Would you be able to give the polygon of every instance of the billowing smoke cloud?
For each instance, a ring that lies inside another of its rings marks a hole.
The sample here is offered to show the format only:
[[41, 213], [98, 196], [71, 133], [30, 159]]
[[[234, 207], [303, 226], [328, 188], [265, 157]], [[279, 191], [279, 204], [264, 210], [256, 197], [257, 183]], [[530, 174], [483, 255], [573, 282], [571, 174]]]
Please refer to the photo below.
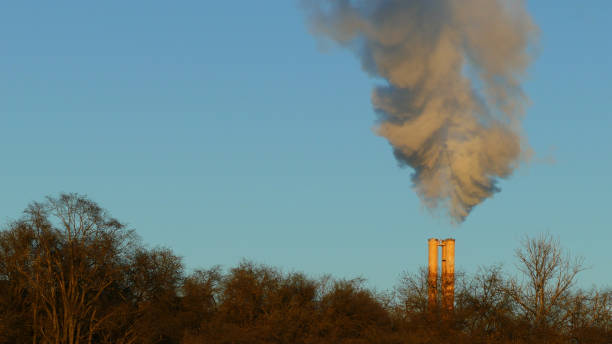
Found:
[[400, 164], [414, 168], [413, 186], [423, 202], [431, 209], [446, 207], [453, 222], [461, 223], [474, 207], [499, 190], [496, 185], [499, 178], [507, 178], [530, 151], [522, 138], [520, 123], [526, 98], [520, 88], [520, 80], [530, 60], [528, 47], [536, 30], [521, 1], [481, 0], [304, 0], [304, 4], [313, 34], [355, 51], [360, 58], [364, 70], [371, 75], [386, 80], [385, 84], [372, 90], [372, 103], [379, 116], [376, 132], [389, 141]]

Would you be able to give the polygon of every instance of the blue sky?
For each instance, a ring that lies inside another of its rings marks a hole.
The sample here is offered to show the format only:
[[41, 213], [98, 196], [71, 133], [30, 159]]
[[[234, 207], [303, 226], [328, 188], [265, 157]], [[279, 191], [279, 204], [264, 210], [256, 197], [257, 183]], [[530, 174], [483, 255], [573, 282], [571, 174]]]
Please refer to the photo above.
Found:
[[399, 168], [386, 141], [372, 132], [375, 116], [370, 103], [370, 91], [377, 81], [366, 77], [354, 55], [337, 48], [323, 53], [307, 30], [297, 2], [283, 0], [245, 1], [184, 1], [179, 4], [162, 1], [109, 1], [94, 4], [74, 1], [5, 4], [0, 12], [0, 90], [2, 97], [0, 104], [0, 221], [17, 218], [29, 202], [62, 192], [76, 192], [88, 195], [139, 233], [146, 244], [167, 246], [183, 257], [189, 268], [234, 265], [243, 258], [317, 276], [326, 273], [349, 278], [363, 275], [378, 290], [393, 287], [401, 271], [413, 271], [426, 263], [427, 237], [456, 237], [457, 268], [473, 272], [478, 266], [499, 262], [513, 272], [513, 252], [522, 237], [550, 231], [575, 255], [582, 255], [590, 269], [582, 273], [581, 286], [612, 285], [610, 203], [612, 167], [612, 44], [609, 24], [612, 2], [590, 1], [588, 6], [569, 0], [555, 2], [554, 9], [542, 2], [529, 1], [528, 8], [540, 28], [538, 52], [524, 85], [531, 102], [523, 125], [538, 158], [501, 183], [502, 191], [475, 209], [463, 226], [451, 227], [447, 219], [429, 215], [411, 189], [410, 170]]

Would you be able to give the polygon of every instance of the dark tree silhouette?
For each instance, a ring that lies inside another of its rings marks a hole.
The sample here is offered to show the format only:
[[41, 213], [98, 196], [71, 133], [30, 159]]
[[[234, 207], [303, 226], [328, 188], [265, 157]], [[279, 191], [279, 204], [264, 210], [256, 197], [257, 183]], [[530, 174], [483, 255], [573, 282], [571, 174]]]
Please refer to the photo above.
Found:
[[92, 342], [96, 333], [114, 313], [112, 309], [99, 306], [103, 294], [112, 283], [120, 279], [125, 257], [133, 238], [132, 233], [93, 202], [75, 194], [63, 194], [56, 198], [49, 197], [44, 203], [33, 203], [26, 209], [24, 218], [10, 225], [3, 235], [2, 257], [10, 284], [21, 291], [23, 302], [28, 305], [30, 316], [28, 320], [33, 343], [69, 343]]
[[582, 261], [570, 257], [550, 235], [525, 239], [517, 252], [518, 266], [523, 278], [507, 277], [500, 266], [484, 267], [474, 275], [456, 274], [455, 306], [452, 313], [427, 309], [427, 277], [425, 269], [404, 276], [393, 292], [376, 293], [364, 287], [363, 280], [336, 280], [330, 277], [313, 279], [299, 273], [286, 273], [274, 268], [245, 261], [227, 271], [217, 267], [185, 273], [181, 258], [166, 248], [145, 248], [137, 239], [136, 235], [88, 198], [75, 194], [63, 194], [28, 206], [22, 218], [6, 225], [0, 232], [0, 343], [66, 344], [89, 343], [146, 344], [247, 343], [328, 344], [488, 343], [508, 344], [547, 343], [612, 343], [612, 291], [605, 289], [579, 290], [574, 287], [577, 275], [583, 268]]

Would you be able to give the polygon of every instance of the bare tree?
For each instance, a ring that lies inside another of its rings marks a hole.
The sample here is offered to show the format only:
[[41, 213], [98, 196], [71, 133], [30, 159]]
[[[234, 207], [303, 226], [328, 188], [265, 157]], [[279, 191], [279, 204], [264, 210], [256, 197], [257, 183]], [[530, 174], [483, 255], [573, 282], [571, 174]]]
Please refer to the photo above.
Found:
[[95, 203], [82, 196], [74, 194], [63, 194], [56, 198], [49, 197], [45, 203], [33, 203], [26, 209], [24, 218], [12, 225], [12, 230], [5, 235], [16, 235], [20, 233], [28, 239], [25, 245], [18, 250], [2, 250], [13, 256], [9, 261], [14, 262], [12, 267], [20, 279], [24, 281], [31, 312], [33, 336], [31, 342], [72, 344], [86, 342], [91, 343], [96, 333], [113, 314], [109, 308], [101, 306], [100, 299], [109, 286], [121, 279], [126, 247], [133, 244], [131, 231], [126, 231], [121, 223], [110, 217]]
[[404, 314], [407, 316], [409, 315], [408, 309], [413, 314], [426, 314], [428, 311], [428, 288], [429, 284], [428, 277], [428, 271], [425, 267], [421, 267], [416, 273], [404, 273], [401, 278], [399, 284], [396, 288], [396, 292], [398, 296], [400, 304]]
[[517, 267], [523, 274], [523, 280], [514, 279], [510, 281], [507, 291], [514, 301], [519, 305], [527, 319], [539, 328], [557, 327], [566, 322], [571, 315], [570, 304], [572, 296], [571, 289], [574, 284], [576, 275], [584, 269], [582, 257], [573, 257], [560, 246], [558, 239], [553, 237], [549, 234], [544, 234], [536, 238], [526, 237], [522, 240], [521, 245], [515, 253], [518, 260]]
[[503, 291], [508, 281], [503, 274], [501, 265], [483, 266], [473, 275], [464, 277], [456, 288], [456, 301], [455, 318], [463, 331], [470, 334], [471, 338], [479, 338], [478, 342], [495, 343], [504, 341], [509, 332], [516, 336], [520, 333], [520, 322], [516, 322], [514, 316], [515, 304], [510, 296]]

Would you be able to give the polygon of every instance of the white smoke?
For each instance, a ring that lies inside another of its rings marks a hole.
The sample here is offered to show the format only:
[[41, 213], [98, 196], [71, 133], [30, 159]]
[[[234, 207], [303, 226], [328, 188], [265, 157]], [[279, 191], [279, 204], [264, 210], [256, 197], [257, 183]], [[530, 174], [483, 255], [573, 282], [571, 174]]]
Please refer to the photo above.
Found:
[[527, 100], [520, 87], [520, 81], [530, 60], [528, 48], [536, 29], [525, 9], [522, 1], [482, 0], [304, 0], [303, 4], [308, 16], [310, 27], [314, 35], [331, 40], [344, 47], [354, 50], [360, 58], [364, 70], [371, 75], [385, 79], [387, 84], [373, 89], [372, 103], [379, 116], [376, 132], [389, 141], [400, 164], [412, 167], [414, 187], [421, 199], [429, 208], [446, 207], [453, 222], [461, 223], [474, 207], [498, 190], [497, 179], [508, 177], [529, 152], [527, 144], [521, 136], [521, 120]]

